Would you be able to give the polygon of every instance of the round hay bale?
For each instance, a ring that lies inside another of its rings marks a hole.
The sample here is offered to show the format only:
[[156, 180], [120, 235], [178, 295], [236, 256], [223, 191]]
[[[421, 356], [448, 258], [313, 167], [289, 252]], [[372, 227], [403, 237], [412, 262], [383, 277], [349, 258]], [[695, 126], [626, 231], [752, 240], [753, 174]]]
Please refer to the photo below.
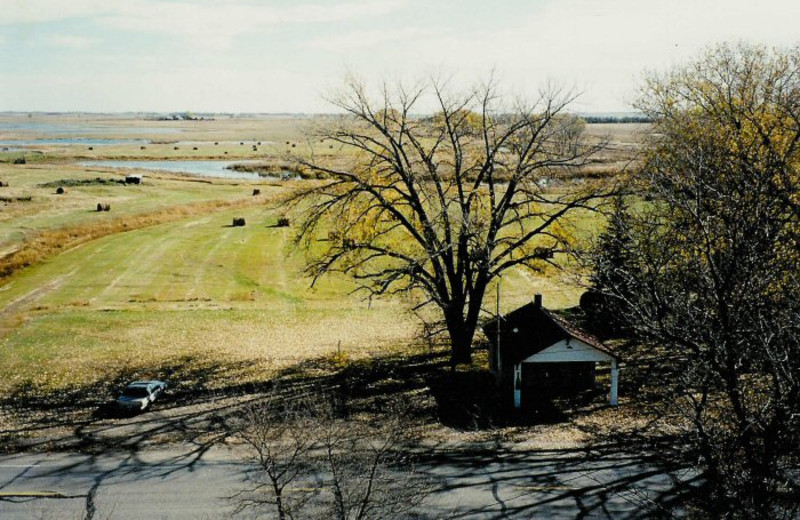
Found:
[[91, 151], [95, 149], [91, 146], [87, 148]]
[[180, 147], [176, 146], [172, 149], [177, 150], [179, 150], [179, 148]]
[[103, 211], [103, 204], [101, 203], [97, 203], [96, 208], [97, 212], [99, 212]]
[[261, 194], [261, 190], [256, 188], [257, 189], [253, 189], [253, 191], [252, 195], [255, 196], [259, 195]]
[[232, 225], [235, 227], [242, 227], [246, 225], [245, 219], [242, 217], [235, 217], [234, 216]]
[[0, 180], [0, 187], [7, 187], [10, 185], [7, 182], [3, 181]]
[[214, 144], [216, 147], [219, 143], [218, 142], [214, 142]]
[[193, 150], [196, 151], [198, 150], [198, 147], [193, 147]]
[[56, 194], [60, 194], [58, 195], [64, 194], [66, 193], [66, 189], [63, 187], [59, 186], [56, 190]]
[[147, 148], [144, 146], [140, 146], [140, 150], [144, 150]]

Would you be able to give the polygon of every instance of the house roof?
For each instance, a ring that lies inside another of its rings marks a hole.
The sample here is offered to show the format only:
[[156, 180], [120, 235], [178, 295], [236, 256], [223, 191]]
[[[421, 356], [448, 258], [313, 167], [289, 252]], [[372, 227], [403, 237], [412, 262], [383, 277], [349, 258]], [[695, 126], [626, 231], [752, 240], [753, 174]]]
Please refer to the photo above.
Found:
[[[500, 324], [500, 344], [503, 359], [512, 363], [517, 363], [561, 341], [573, 339], [580, 341], [616, 359], [618, 357], [596, 338], [564, 319], [556, 316], [537, 302], [531, 302], [499, 318]], [[496, 345], [497, 341], [497, 318], [485, 324], [483, 329], [489, 340]]]

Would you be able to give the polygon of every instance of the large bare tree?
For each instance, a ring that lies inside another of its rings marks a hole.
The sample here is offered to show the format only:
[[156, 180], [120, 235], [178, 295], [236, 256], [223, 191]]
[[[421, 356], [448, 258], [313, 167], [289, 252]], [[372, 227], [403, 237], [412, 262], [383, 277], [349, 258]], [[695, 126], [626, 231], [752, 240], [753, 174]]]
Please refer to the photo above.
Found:
[[342, 151], [335, 156], [314, 156], [302, 166], [329, 180], [302, 191], [296, 199], [306, 211], [297, 239], [312, 252], [308, 270], [315, 278], [333, 272], [346, 273], [371, 295], [411, 292], [419, 297], [421, 306], [431, 304], [439, 308], [452, 345], [452, 364], [471, 362], [471, 346], [487, 287], [508, 269], [539, 269], [565, 250], [572, 236], [564, 224], [573, 211], [590, 207], [597, 198], [606, 195], [588, 182], [571, 182], [568, 189], [561, 183], [573, 169], [585, 164], [604, 143], [583, 141], [583, 122], [565, 111], [575, 95], [560, 88], [544, 88], [533, 103], [503, 104], [493, 83], [463, 94], [455, 94], [437, 81], [410, 90], [400, 85], [386, 86], [372, 98], [363, 84], [351, 80], [333, 103], [346, 113], [315, 133], [315, 139], [334, 144]]

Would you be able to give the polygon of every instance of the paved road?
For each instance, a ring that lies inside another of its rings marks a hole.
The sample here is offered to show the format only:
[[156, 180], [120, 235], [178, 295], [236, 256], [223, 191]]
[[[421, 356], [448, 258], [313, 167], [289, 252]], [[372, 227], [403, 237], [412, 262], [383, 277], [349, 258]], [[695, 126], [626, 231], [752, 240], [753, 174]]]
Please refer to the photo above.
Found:
[[[186, 446], [180, 449], [147, 449], [134, 453], [88, 455], [75, 453], [27, 454], [0, 457], [0, 519], [179, 519], [228, 518], [233, 505], [227, 498], [244, 486], [248, 467], [239, 451], [223, 446], [201, 451]], [[640, 508], [644, 504], [669, 503], [674, 497], [671, 476], [688, 480], [689, 473], [679, 470], [667, 471], [655, 463], [635, 456], [611, 452], [526, 450], [517, 445], [502, 449], [446, 449], [439, 447], [420, 451], [417, 469], [433, 478], [437, 489], [427, 502], [421, 517], [477, 519], [492, 518], [622, 518], [646, 518], [650, 513]]]

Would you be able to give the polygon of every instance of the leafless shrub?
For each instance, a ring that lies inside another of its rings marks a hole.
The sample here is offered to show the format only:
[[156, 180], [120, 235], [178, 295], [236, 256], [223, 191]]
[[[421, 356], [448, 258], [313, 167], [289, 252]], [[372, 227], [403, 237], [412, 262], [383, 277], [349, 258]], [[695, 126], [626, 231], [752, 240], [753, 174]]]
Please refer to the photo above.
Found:
[[314, 490], [290, 487], [309, 477], [314, 471], [309, 456], [315, 445], [314, 426], [305, 401], [286, 401], [278, 403], [277, 393], [273, 392], [266, 400], [255, 402], [245, 408], [244, 424], [239, 434], [250, 448], [255, 457], [258, 469], [253, 476], [254, 486], [234, 496], [237, 502], [236, 511], [241, 512], [248, 509], [274, 508], [279, 520], [293, 519], [314, 495]]
[[317, 502], [317, 507], [313, 514], [315, 518], [331, 518], [339, 520], [395, 519], [404, 518], [425, 499], [430, 492], [429, 482], [417, 474], [404, 453], [398, 449], [403, 436], [402, 413], [395, 413], [388, 421], [378, 425], [370, 425], [353, 421], [344, 421], [335, 417], [333, 408], [328, 403], [317, 409], [319, 420], [319, 441], [322, 452], [321, 466], [325, 485]]
[[280, 520], [296, 518], [355, 520], [404, 518], [426, 498], [430, 489], [429, 482], [415, 472], [406, 455], [399, 449], [403, 436], [403, 413], [399, 409], [387, 421], [376, 425], [352, 418], [346, 419], [343, 408], [328, 396], [320, 395], [297, 398], [278, 397], [275, 391], [267, 400], [247, 406], [241, 436], [251, 448], [258, 468], [253, 477], [254, 485], [233, 497], [237, 502], [236, 511], [272, 509]]

